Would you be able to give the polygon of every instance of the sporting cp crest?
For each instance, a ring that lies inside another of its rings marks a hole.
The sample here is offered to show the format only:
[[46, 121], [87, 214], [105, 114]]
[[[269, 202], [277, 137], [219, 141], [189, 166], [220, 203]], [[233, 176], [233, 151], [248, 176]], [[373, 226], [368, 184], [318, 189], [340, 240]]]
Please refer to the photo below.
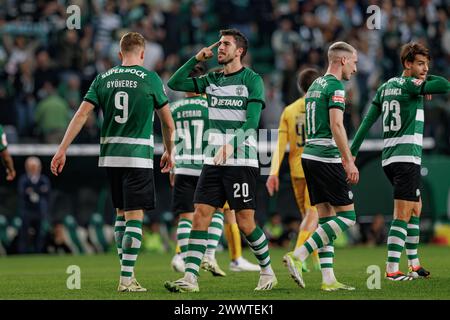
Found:
[[236, 90], [236, 94], [239, 96], [240, 96], [242, 95], [244, 90], [243, 86], [237, 86]]

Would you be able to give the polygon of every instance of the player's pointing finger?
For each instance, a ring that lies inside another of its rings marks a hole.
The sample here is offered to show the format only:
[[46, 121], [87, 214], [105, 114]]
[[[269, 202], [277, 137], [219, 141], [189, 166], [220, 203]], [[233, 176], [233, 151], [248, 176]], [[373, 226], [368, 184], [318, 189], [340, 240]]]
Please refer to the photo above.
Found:
[[217, 41], [217, 42], [208, 47], [208, 49], [212, 50], [214, 48], [219, 46], [220, 45], [220, 41]]

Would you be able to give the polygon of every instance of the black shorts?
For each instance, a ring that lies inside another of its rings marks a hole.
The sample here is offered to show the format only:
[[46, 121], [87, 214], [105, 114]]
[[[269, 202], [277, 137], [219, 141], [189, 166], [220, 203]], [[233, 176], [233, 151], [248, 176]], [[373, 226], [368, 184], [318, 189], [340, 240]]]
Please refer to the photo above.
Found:
[[326, 163], [302, 158], [302, 165], [305, 175], [306, 180], [311, 202], [311, 205], [327, 202], [334, 206], [343, 206], [353, 204], [353, 194], [346, 180], [346, 174], [342, 164], [340, 163]]
[[419, 202], [420, 196], [420, 165], [412, 163], [392, 163], [388, 165], [383, 167], [384, 172], [391, 183], [393, 187], [394, 191], [394, 199], [401, 200], [411, 201], [415, 202]]
[[172, 194], [172, 211], [176, 214], [194, 212], [194, 206], [193, 202], [195, 190], [198, 182], [199, 178], [198, 176], [193, 176], [180, 174], [176, 174], [175, 177], [174, 186]]
[[152, 210], [155, 206], [155, 201], [153, 169], [139, 168], [125, 168], [107, 167], [107, 174], [110, 184], [112, 195], [112, 199], [114, 207], [125, 211], [136, 210]]
[[222, 166], [204, 165], [198, 182], [194, 197], [194, 203], [207, 204], [217, 208], [222, 208], [227, 200], [230, 208], [237, 211], [244, 209], [256, 209], [256, 184], [259, 173], [259, 168], [240, 166]]

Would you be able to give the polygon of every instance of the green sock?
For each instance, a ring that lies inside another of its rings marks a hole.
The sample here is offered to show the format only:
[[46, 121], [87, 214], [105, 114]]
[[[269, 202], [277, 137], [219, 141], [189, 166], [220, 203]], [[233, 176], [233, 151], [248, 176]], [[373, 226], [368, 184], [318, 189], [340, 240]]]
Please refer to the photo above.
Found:
[[420, 263], [418, 255], [418, 248], [420, 233], [420, 228], [419, 230], [420, 222], [420, 217], [411, 216], [411, 217], [407, 225], [407, 235], [405, 245], [407, 255], [408, 259], [408, 265], [416, 267], [416, 266], [420, 266]]
[[320, 225], [318, 227], [311, 237], [304, 243], [304, 245], [294, 251], [294, 255], [302, 261], [305, 261], [308, 256], [315, 250], [321, 248], [334, 240], [340, 234], [345, 231], [350, 227], [354, 225], [356, 220], [356, 216], [355, 211], [345, 211], [343, 212], [338, 212], [336, 216], [328, 217], [327, 221]]
[[271, 261], [269, 251], [268, 241], [262, 229], [258, 225], [250, 235], [246, 236], [246, 239], [252, 251], [257, 259], [263, 273], [268, 273], [272, 274], [273, 272], [271, 265]]
[[398, 272], [399, 268], [399, 264], [402, 252], [404, 248], [407, 231], [407, 224], [405, 221], [394, 219], [392, 223], [389, 231], [387, 245], [388, 243], [388, 255], [386, 271], [388, 273]]
[[127, 284], [131, 282], [131, 279], [134, 273], [134, 267], [138, 256], [139, 250], [141, 246], [142, 236], [142, 221], [136, 220], [127, 220], [126, 225], [125, 232], [123, 237], [122, 246], [123, 253], [122, 257], [121, 276], [121, 283]]
[[125, 230], [125, 218], [126, 217], [117, 215], [116, 218], [114, 229], [114, 233], [117, 250], [120, 262], [121, 264], [122, 258], [122, 243], [123, 237]]
[[200, 265], [207, 246], [208, 232], [206, 231], [195, 230], [191, 230], [185, 262], [186, 262], [185, 268], [185, 272], [193, 274], [193, 275], [198, 278]]
[[216, 249], [222, 235], [223, 230], [224, 216], [221, 212], [215, 212], [213, 216], [210, 224], [208, 230], [208, 235], [207, 248], [205, 252], [205, 255], [209, 257], [214, 258]]
[[178, 223], [177, 230], [177, 243], [180, 248], [182, 258], [185, 259], [187, 250], [188, 250], [188, 243], [190, 234], [192, 227], [192, 221], [188, 219], [184, 218], [180, 218]]

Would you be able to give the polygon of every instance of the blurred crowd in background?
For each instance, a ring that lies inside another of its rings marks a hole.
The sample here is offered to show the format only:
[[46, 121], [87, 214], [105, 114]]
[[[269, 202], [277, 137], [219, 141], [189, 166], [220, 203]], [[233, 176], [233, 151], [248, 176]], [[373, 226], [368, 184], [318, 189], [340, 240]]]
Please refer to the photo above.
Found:
[[[4, 128], [10, 144], [31, 143], [59, 143], [71, 118], [95, 76], [120, 63], [118, 56], [118, 41], [127, 31], [139, 31], [146, 39], [145, 68], [156, 71], [165, 83], [179, 66], [203, 47], [217, 42], [220, 29], [236, 28], [245, 33], [251, 43], [244, 63], [263, 76], [266, 89], [266, 106], [260, 122], [260, 128], [277, 129], [283, 108], [299, 97], [296, 81], [298, 72], [307, 67], [316, 67], [322, 74], [326, 65], [326, 53], [329, 45], [336, 40], [347, 41], [359, 51], [358, 73], [346, 84], [347, 94], [345, 121], [348, 134], [352, 137], [368, 107], [377, 87], [384, 81], [401, 73], [399, 50], [402, 44], [412, 41], [419, 41], [429, 46], [432, 58], [430, 73], [450, 78], [450, 0], [213, 0], [73, 0], [69, 1], [17, 0], [1, 0], [0, 5], [0, 123]], [[51, 221], [48, 216], [49, 206], [54, 207], [57, 190], [52, 190], [48, 178], [36, 178], [41, 163], [32, 158], [26, 171], [33, 170], [34, 181], [40, 181], [38, 190], [26, 188], [29, 178], [23, 177], [18, 183], [18, 219], [7, 224], [0, 218], [0, 255], [2, 251], [2, 243], [14, 252], [37, 252], [48, 251], [81, 252], [106, 250], [111, 234], [103, 225], [103, 215], [91, 215], [82, 222], [85, 231], [81, 232], [75, 218], [70, 215]], [[450, 102], [447, 94], [425, 102], [425, 137], [434, 137], [436, 144], [432, 152], [450, 155]], [[288, 246], [298, 228], [299, 220], [286, 221], [274, 214], [263, 223], [273, 246]], [[385, 241], [385, 223], [380, 213], [366, 229], [348, 236], [348, 242], [378, 244]], [[98, 144], [102, 113], [96, 109], [74, 143]], [[149, 246], [168, 248], [165, 233], [160, 231], [167, 221], [173, 222], [173, 216], [162, 215], [158, 222], [148, 224]], [[81, 26], [80, 30], [69, 30], [66, 25], [67, 7], [72, 4], [80, 6]], [[85, 206], [107, 196], [107, 189], [95, 194], [90, 190], [80, 190], [77, 196]], [[368, 29], [367, 20], [373, 13], [366, 10], [371, 5], [377, 5], [381, 11], [379, 29]], [[170, 102], [179, 99], [184, 95], [166, 88]], [[375, 126], [369, 134], [380, 139], [380, 129]], [[159, 141], [159, 121], [155, 121], [155, 140]], [[38, 221], [43, 222], [30, 233], [27, 229]], [[92, 249], [82, 246], [88, 238]], [[208, 65], [212, 69], [216, 64], [213, 58]], [[18, 234], [27, 227], [26, 235]], [[63, 200], [61, 207], [68, 206]]]
[[[203, 47], [217, 41], [219, 29], [235, 27], [245, 33], [250, 41], [250, 49], [245, 63], [264, 76], [266, 88], [267, 107], [262, 115], [261, 128], [277, 128], [280, 115], [284, 107], [299, 97], [295, 79], [299, 71], [306, 67], [315, 67], [323, 73], [326, 62], [326, 51], [330, 43], [339, 40], [347, 41], [357, 48], [359, 54], [358, 73], [347, 85], [348, 92], [346, 122], [350, 137], [358, 126], [378, 85], [393, 76], [399, 75], [401, 71], [398, 54], [400, 46], [409, 41], [421, 41], [430, 48], [432, 57], [431, 71], [449, 78], [450, 46], [450, 0], [389, 0], [385, 1], [327, 0], [133, 0], [80, 0], [66, 1], [4, 0], [0, 6], [0, 123], [4, 125], [11, 143], [37, 142], [58, 143], [72, 115], [78, 107], [88, 87], [96, 75], [120, 63], [118, 56], [118, 40], [126, 31], [140, 31], [147, 39], [145, 67], [156, 72], [166, 81], [181, 64]], [[450, 120], [447, 97], [437, 97], [428, 104], [426, 136], [437, 138], [437, 152], [450, 153]], [[101, 114], [98, 109], [77, 139], [77, 143], [98, 143]], [[66, 27], [67, 7], [72, 4], [79, 5], [81, 14], [81, 29], [71, 31]], [[366, 21], [374, 12], [366, 13], [369, 5], [378, 5], [381, 13], [379, 29], [369, 29]], [[182, 94], [168, 91], [170, 101], [180, 98]]]

